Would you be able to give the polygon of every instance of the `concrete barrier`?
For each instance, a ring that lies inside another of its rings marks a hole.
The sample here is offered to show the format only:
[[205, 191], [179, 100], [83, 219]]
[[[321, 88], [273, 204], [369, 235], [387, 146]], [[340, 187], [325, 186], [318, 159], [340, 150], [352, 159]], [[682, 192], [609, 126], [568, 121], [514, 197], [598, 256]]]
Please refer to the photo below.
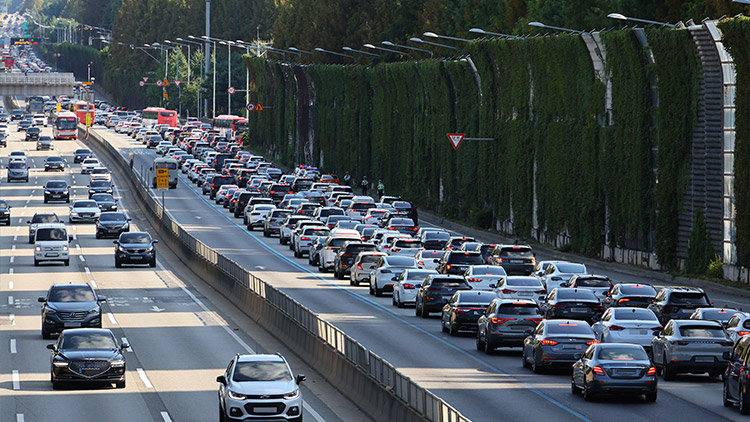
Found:
[[187, 267], [231, 301], [247, 315], [298, 354], [300, 358], [320, 373], [325, 379], [376, 421], [401, 421], [470, 422], [454, 408], [398, 371], [386, 361], [364, 348], [361, 344], [284, 293], [258, 278], [238, 264], [205, 245], [185, 230], [165, 212], [123, 157], [95, 131], [90, 131], [88, 142], [90, 147], [109, 164], [111, 169], [124, 176], [122, 182], [126, 183], [140, 207], [159, 235]]

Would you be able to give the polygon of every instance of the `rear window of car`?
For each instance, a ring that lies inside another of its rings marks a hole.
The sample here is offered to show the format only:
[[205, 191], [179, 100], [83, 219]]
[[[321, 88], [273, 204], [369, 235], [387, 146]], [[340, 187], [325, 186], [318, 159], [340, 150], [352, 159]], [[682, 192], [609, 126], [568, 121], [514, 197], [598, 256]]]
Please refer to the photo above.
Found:
[[47, 187], [50, 188], [62, 188], [67, 187], [67, 183], [63, 181], [51, 181], [47, 183]]
[[635, 320], [654, 321], [658, 321], [658, 319], [653, 312], [647, 309], [637, 308], [631, 309], [614, 309], [615, 319], [620, 320]]
[[557, 296], [557, 300], [570, 300], [574, 301], [578, 300], [597, 301], [595, 294], [589, 290], [585, 290], [581, 289], [576, 291], [572, 290], [568, 290], [558, 291]]
[[704, 309], [702, 312], [703, 319], [714, 320], [725, 321], [732, 317], [735, 313], [739, 312], [738, 310], [728, 309]]
[[537, 305], [531, 304], [516, 303], [512, 304], [501, 304], [497, 312], [498, 314], [513, 315], [542, 315]]
[[416, 262], [414, 258], [410, 257], [391, 256], [386, 258], [389, 265], [394, 266], [400, 267], [411, 266], [416, 266]]
[[423, 280], [428, 276], [432, 274], [435, 274], [435, 271], [409, 271], [407, 274], [407, 279], [411, 280], [420, 279], [418, 280]]
[[381, 257], [381, 255], [365, 255], [361, 257], [360, 262], [365, 263], [374, 263], [379, 261]]
[[510, 286], [527, 287], [542, 287], [541, 280], [531, 277], [510, 277], [506, 280], [506, 284]]
[[425, 250], [421, 252], [421, 257], [424, 258], [440, 258], [444, 253], [444, 251], [440, 250]]
[[355, 256], [361, 252], [369, 251], [373, 251], [376, 249], [374, 245], [350, 245], [346, 248], [346, 252], [350, 254]]
[[607, 347], [603, 347], [599, 350], [598, 359], [605, 360], [623, 361], [644, 360], [648, 360], [648, 356], [643, 348], [618, 346], [609, 346]]
[[559, 323], [551, 323], [550, 324], [548, 320], [547, 329], [547, 333], [550, 335], [560, 335], [569, 334], [584, 335], [588, 334], [593, 336], [593, 332], [591, 328], [588, 324], [582, 323], [571, 322]]
[[718, 326], [709, 327], [705, 326], [694, 326], [687, 325], [679, 327], [679, 332], [682, 337], [704, 338], [722, 338], [727, 337], [722, 327]]
[[576, 281], [576, 287], [610, 287], [610, 282], [608, 279], [598, 278], [578, 278]]
[[693, 306], [696, 305], [709, 307], [708, 301], [703, 293], [694, 293], [678, 292], [674, 292], [670, 295], [669, 300], [670, 304], [675, 305], [689, 305]]
[[583, 264], [567, 263], [560, 263], [556, 265], [558, 270], [562, 273], [567, 273], [580, 274], [586, 272], [586, 268]]
[[458, 253], [451, 253], [449, 258], [449, 262], [455, 264], [469, 264], [471, 265], [482, 264], [482, 260], [481, 255], [473, 253], [460, 252]]
[[437, 279], [432, 281], [431, 286], [437, 288], [446, 288], [444, 289], [452, 288], [456, 288], [460, 287], [465, 286], [465, 283], [457, 280]]
[[508, 248], [503, 248], [501, 251], [501, 255], [506, 257], [515, 258], [533, 258], [533, 254], [530, 248], [518, 247], [512, 247]]
[[330, 232], [329, 228], [323, 227], [312, 227], [310, 228], [306, 228], [303, 233], [304, 235], [323, 236], [328, 236]]
[[417, 240], [397, 240], [395, 244], [396, 247], [403, 248], [420, 248], [421, 246], [421, 242]]
[[619, 289], [621, 294], [625, 295], [634, 296], [642, 296], [653, 297], [656, 295], [656, 291], [653, 287], [646, 285], [627, 286], [621, 285]]
[[462, 304], [479, 304], [486, 305], [490, 303], [491, 301], [497, 297], [493, 292], [464, 291], [459, 294], [458, 301]]
[[413, 220], [408, 218], [394, 218], [390, 220], [390, 224], [393, 225], [406, 225], [413, 226], [414, 224]]
[[503, 276], [507, 275], [506, 271], [502, 267], [498, 266], [482, 266], [484, 267], [474, 268], [473, 273], [475, 275], [494, 275]]

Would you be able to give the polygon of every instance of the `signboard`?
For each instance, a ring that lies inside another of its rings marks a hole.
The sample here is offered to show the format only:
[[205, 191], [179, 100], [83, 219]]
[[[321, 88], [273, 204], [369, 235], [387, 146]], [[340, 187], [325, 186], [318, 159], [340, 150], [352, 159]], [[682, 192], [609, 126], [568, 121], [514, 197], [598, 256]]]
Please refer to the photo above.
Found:
[[163, 88], [163, 99], [168, 99], [168, 94], [165, 88]]
[[464, 138], [465, 134], [461, 133], [462, 134], [452, 133], [448, 133], [447, 136], [449, 139], [455, 151], [456, 150], [457, 150], [460, 144]]
[[175, 85], [178, 87], [179, 87], [182, 81], [180, 80], [174, 80]]
[[259, 102], [255, 108], [256, 111], [262, 111], [264, 110], [261, 104]]
[[56, 106], [56, 111], [58, 114], [61, 110], [61, 103], [57, 103]]
[[230, 86], [228, 89], [228, 93], [230, 94], [234, 94], [236, 92], [235, 88]]
[[169, 86], [169, 83], [167, 79], [165, 78], [163, 81], [163, 85], [165, 86]]
[[143, 87], [144, 85], [145, 87], [145, 83], [142, 79], [142, 81], [139, 81], [139, 86]]
[[85, 121], [86, 126], [92, 126], [92, 115], [91, 113], [87, 113], [86, 116], [86, 123]]
[[11, 44], [14, 45], [36, 45], [40, 43], [34, 38], [27, 38], [11, 37]]
[[145, 76], [143, 77], [142, 78], [143, 82], [146, 83], [149, 79], [149, 77]]
[[169, 174], [168, 176], [169, 170], [166, 168], [156, 168], [156, 185], [157, 189], [169, 189]]
[[161, 86], [163, 85], [163, 81], [161, 80], [157, 80], [156, 82], [157, 86]]
[[94, 83], [92, 82], [81, 82], [83, 86], [84, 85], [91, 85]]
[[249, 111], [254, 111], [255, 109], [255, 104], [251, 103], [250, 103], [246, 105], [246, 109]]

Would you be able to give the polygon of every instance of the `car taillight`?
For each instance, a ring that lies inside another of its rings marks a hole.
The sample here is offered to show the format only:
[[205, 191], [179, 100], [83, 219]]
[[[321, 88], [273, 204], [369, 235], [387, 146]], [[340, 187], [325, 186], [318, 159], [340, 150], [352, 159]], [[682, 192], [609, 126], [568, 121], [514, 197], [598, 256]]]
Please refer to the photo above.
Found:
[[605, 373], [601, 367], [597, 366], [592, 369], [594, 373], [594, 374], [599, 375], [605, 375]]
[[425, 261], [418, 261], [417, 264], [420, 265], [425, 265], [424, 262]]
[[276, 192], [272, 190], [271, 192], [270, 190], [270, 194], [275, 194]]
[[258, 212], [255, 212], [251, 213], [251, 215], [260, 215], [260, 213]]
[[468, 279], [467, 280], [467, 281], [472, 282], [479, 282], [482, 280], [478, 278], [470, 278]]
[[536, 259], [534, 258], [532, 258], [531, 261], [532, 264], [535, 264], [536, 263]]
[[603, 305], [599, 304], [595, 305], [591, 308], [596, 309], [602, 309], [603, 307]]
[[655, 326], [657, 327], [653, 327], [650, 329], [656, 331], [660, 331], [664, 328], [661, 326]]
[[307, 241], [311, 239], [308, 237], [301, 237], [300, 240], [302, 240]]
[[466, 313], [470, 311], [470, 308], [462, 308], [458, 307], [460, 308], [455, 308], [455, 312], [458, 313]]
[[501, 324], [505, 323], [509, 321], [515, 320], [515, 318], [503, 318], [494, 317], [490, 318], [491, 323], [496, 324]]
[[628, 302], [631, 300], [627, 298], [622, 298], [618, 300], [618, 303]]
[[403, 286], [404, 289], [415, 289], [415, 285], [410, 283], [404, 283]]
[[418, 229], [417, 227], [411, 227], [410, 230], [415, 231], [419, 230]]
[[616, 325], [612, 325], [609, 327], [610, 331], [621, 331], [625, 329], [625, 327], [623, 327]]
[[750, 334], [750, 331], [739, 331], [736, 333], [740, 336], [744, 336]]
[[357, 266], [358, 270], [362, 271], [364, 270], [361, 264], [358, 264]]
[[328, 247], [325, 249], [330, 250], [334, 250], [334, 248], [332, 247]]
[[557, 345], [559, 343], [556, 341], [547, 339], [543, 339], [541, 342], [542, 345], [546, 345], [551, 346]]
[[428, 287], [427, 290], [432, 291], [438, 291], [442, 289], [435, 287], [434, 287]]
[[447, 264], [446, 267], [447, 270], [450, 270], [451, 268], [451, 264]]
[[347, 253], [343, 254], [342, 253], [342, 257], [352, 257], [352, 255], [350, 254], [345, 254]]
[[566, 306], [566, 305], [562, 303], [558, 303], [553, 305], [554, 308], [565, 308]]
[[590, 346], [590, 345], [595, 344], [597, 344], [601, 342], [598, 340], [593, 340], [586, 343], [586, 344]]
[[543, 289], [542, 290], [538, 290], [533, 293], [540, 294], [547, 294], [547, 291]]
[[655, 367], [650, 367], [647, 372], [647, 375], [652, 376], [656, 375], [656, 371], [657, 372]]
[[394, 247], [390, 250], [393, 252], [397, 252], [401, 250], [400, 248]]
[[689, 343], [685, 341], [670, 341], [670, 344], [677, 346], [681, 346], [688, 345]]
[[503, 289], [502, 292], [504, 294], [510, 294], [517, 293], [517, 291], [508, 289]]
[[542, 320], [542, 318], [529, 318], [528, 320], [532, 321], [536, 324], [539, 324]]
[[497, 261], [501, 263], [503, 262], [503, 258], [497, 258]]

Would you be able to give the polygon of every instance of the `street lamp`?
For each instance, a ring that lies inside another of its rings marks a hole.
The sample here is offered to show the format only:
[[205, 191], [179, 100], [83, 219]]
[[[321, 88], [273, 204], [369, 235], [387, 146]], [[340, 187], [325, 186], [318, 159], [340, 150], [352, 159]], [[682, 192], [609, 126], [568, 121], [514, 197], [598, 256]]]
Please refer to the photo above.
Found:
[[407, 57], [411, 57], [408, 53], [396, 50], [376, 46], [368, 43], [363, 45], [364, 47], [372, 49], [376, 49], [394, 53], [407, 56]]
[[468, 32], [473, 33], [484, 35], [490, 35], [514, 39], [522, 39], [523, 37], [512, 35], [487, 31], [484, 30], [480, 28], [471, 28]]
[[[229, 41], [221, 41], [220, 44], [227, 45], [228, 49], [228, 90], [232, 87], [231, 76], [231, 46], [236, 43]], [[233, 94], [229, 90], [227, 94], [228, 100], [228, 107], [227, 114], [231, 114], [231, 99]]]
[[[607, 15], [608, 18], [626, 21], [631, 21], [649, 24], [658, 25], [670, 28], [677, 28], [677, 25], [661, 22], [644, 19], [628, 17], [623, 15], [619, 13], [611, 13]], [[750, 1], [746, 0], [744, 1], [732, 0], [740, 3], [750, 4]]]
[[566, 28], [549, 25], [544, 24], [540, 22], [531, 22], [527, 25], [534, 27], [540, 28], [551, 29], [567, 32], [575, 33], [580, 34], [586, 34], [589, 32]]
[[328, 50], [318, 47], [317, 47], [313, 50], [320, 52], [322, 52], [335, 55], [349, 58], [354, 59], [354, 57], [353, 56], [337, 52]]
[[474, 41], [462, 38], [454, 37], [451, 36], [439, 35], [433, 32], [425, 32], [422, 36], [434, 38], [445, 39], [460, 41], [471, 43]]
[[347, 46], [343, 47], [342, 46], [342, 50], [348, 51], [350, 52], [363, 54], [378, 57], [380, 57], [380, 55], [373, 53], [368, 52], [360, 50], [357, 50]]
[[408, 40], [413, 42], [427, 44], [445, 48], [452, 49], [456, 49], [458, 48], [452, 46], [426, 41], [416, 37], [413, 37]]
[[297, 53], [306, 54], [312, 55], [314, 53], [307, 51], [301, 50], [295, 47], [288, 47], [288, 50], [290, 50]]
[[[206, 44], [206, 54], [210, 56], [210, 44], [207, 44], [210, 42], [214, 44], [213, 63], [213, 75], [212, 110], [212, 118], [216, 116], [216, 56], [215, 52], [216, 48], [216, 43], [210, 40], [208, 36], [202, 36], [199, 38], [189, 35], [188, 37], [192, 39], [200, 39], [205, 40]], [[206, 60], [206, 71], [208, 71], [208, 57]], [[208, 22], [207, 27], [208, 29]], [[207, 4], [208, 7], [208, 1]]]
[[389, 41], [382, 41], [381, 44], [389, 46], [394, 47], [402, 48], [412, 50], [424, 52], [428, 53], [430, 56], [430, 58], [433, 58], [433, 52], [429, 50], [425, 49], [396, 44]]
[[[203, 58], [205, 45], [202, 43], [190, 40], [186, 40], [179, 37], [175, 40], [182, 42], [190, 44], [198, 44], [201, 48], [201, 55], [202, 55], [200, 63], [201, 63], [201, 81], [205, 80], [204, 79], [204, 62]], [[207, 104], [204, 105], [204, 112], [202, 115], [201, 112], [202, 86], [198, 91], [197, 112], [197, 116], [202, 116], [206, 117], [206, 113], [205, 109], [207, 108]]]

